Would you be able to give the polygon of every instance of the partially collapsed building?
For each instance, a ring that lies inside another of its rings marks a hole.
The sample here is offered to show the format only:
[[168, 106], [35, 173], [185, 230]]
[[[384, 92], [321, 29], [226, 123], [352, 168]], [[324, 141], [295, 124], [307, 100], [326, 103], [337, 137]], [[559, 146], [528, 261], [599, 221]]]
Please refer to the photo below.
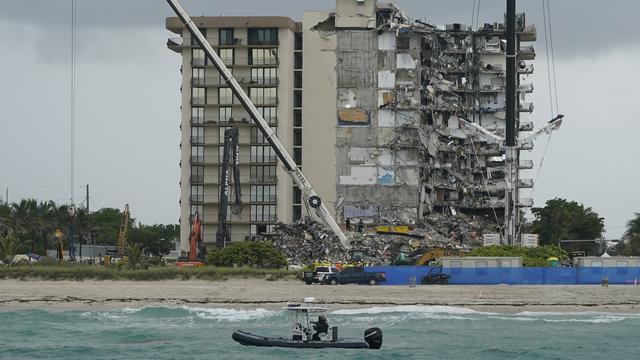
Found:
[[[394, 5], [373, 0], [336, 0], [336, 12], [305, 12], [301, 23], [279, 17], [197, 17], [195, 21], [268, 119], [277, 129], [278, 134], [339, 222], [363, 220], [372, 223], [415, 224], [432, 212], [484, 214], [495, 212], [500, 220], [504, 204], [504, 153], [499, 146], [461, 127], [459, 118], [475, 122], [499, 135], [505, 135], [505, 44], [503, 23], [485, 24], [476, 30], [461, 24], [438, 26], [413, 20]], [[220, 157], [223, 129], [230, 127], [239, 127], [242, 194], [245, 205], [239, 218], [229, 217], [231, 239], [238, 241], [269, 231], [276, 222], [292, 222], [307, 214], [299, 193], [282, 169], [276, 169], [276, 158], [212, 66], [207, 63], [177, 18], [167, 18], [167, 28], [183, 37], [169, 40], [169, 47], [182, 55], [182, 81], [181, 237], [182, 251], [187, 249], [190, 219], [197, 210], [203, 218], [205, 243], [214, 243], [217, 226]], [[534, 124], [525, 117], [534, 110], [525, 97], [534, 90], [525, 80], [534, 68], [530, 62], [536, 56], [532, 47], [519, 44], [518, 131], [531, 131]], [[526, 24], [524, 14], [518, 17], [518, 42], [527, 43], [536, 40], [535, 27]], [[519, 169], [532, 169], [532, 161], [519, 160]], [[518, 179], [520, 188], [532, 187], [532, 180]], [[520, 198], [518, 205], [531, 206], [531, 200]]]

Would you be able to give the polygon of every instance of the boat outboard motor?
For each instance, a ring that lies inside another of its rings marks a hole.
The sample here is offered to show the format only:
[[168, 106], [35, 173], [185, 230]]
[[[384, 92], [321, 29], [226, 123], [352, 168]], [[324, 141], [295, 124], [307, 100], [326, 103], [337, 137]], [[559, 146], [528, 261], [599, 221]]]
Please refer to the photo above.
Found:
[[367, 344], [368, 344], [370, 349], [380, 349], [383, 339], [382, 331], [380, 328], [374, 327], [366, 330], [365, 329], [364, 335], [364, 339]]

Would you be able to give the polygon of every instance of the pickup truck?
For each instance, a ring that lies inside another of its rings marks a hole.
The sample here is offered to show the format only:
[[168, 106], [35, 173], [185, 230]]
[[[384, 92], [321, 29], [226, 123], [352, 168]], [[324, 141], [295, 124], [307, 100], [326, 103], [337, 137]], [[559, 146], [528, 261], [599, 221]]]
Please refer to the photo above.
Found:
[[343, 284], [350, 284], [354, 283], [359, 284], [364, 284], [375, 285], [386, 280], [386, 275], [381, 272], [366, 272], [363, 267], [350, 267], [344, 269], [337, 273], [326, 274], [323, 279], [323, 283], [332, 285]]
[[322, 283], [323, 279], [326, 275], [338, 273], [340, 271], [336, 267], [326, 266], [317, 266], [313, 272], [305, 272], [304, 276], [304, 280], [307, 285], [314, 283]]

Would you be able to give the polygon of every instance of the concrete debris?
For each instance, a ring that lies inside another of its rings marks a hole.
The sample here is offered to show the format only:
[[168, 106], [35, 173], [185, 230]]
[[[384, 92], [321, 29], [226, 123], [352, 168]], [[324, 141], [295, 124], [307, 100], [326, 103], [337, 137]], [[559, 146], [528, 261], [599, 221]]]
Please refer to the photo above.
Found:
[[364, 226], [363, 232], [357, 232], [357, 223], [352, 223], [352, 231], [345, 231], [351, 247], [348, 251], [342, 247], [338, 238], [325, 226], [308, 218], [292, 224], [277, 223], [272, 233], [262, 235], [262, 240], [270, 243], [281, 251], [291, 265], [303, 265], [312, 263], [317, 260], [348, 263], [355, 259], [359, 262], [370, 264], [397, 264], [400, 253], [406, 256], [406, 264], [412, 263], [425, 252], [435, 248], [453, 248], [465, 251], [482, 246], [482, 234], [499, 232], [494, 218], [490, 216], [471, 216], [450, 212], [446, 214], [433, 213], [426, 217], [406, 234], [396, 233], [376, 233], [371, 223]]

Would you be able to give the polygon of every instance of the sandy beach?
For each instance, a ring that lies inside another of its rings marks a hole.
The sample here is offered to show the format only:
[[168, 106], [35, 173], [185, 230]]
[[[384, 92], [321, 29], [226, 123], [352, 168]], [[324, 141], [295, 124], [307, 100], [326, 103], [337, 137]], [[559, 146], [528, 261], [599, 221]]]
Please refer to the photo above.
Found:
[[163, 281], [74, 281], [0, 280], [0, 310], [12, 310], [22, 308], [70, 309], [91, 307], [100, 308], [187, 305], [191, 304], [208, 307], [263, 308], [277, 308], [290, 301], [300, 301], [307, 296], [314, 296], [318, 302], [341, 308], [354, 307], [405, 305], [442, 305], [495, 310], [506, 312], [529, 310], [579, 310], [640, 312], [640, 286], [611, 286], [607, 287], [582, 285], [566, 286], [510, 286], [504, 285], [486, 286], [375, 286], [342, 285], [338, 286], [306, 285], [302, 282], [294, 280], [266, 281], [262, 279], [231, 279], [226, 281], [177, 280]]

